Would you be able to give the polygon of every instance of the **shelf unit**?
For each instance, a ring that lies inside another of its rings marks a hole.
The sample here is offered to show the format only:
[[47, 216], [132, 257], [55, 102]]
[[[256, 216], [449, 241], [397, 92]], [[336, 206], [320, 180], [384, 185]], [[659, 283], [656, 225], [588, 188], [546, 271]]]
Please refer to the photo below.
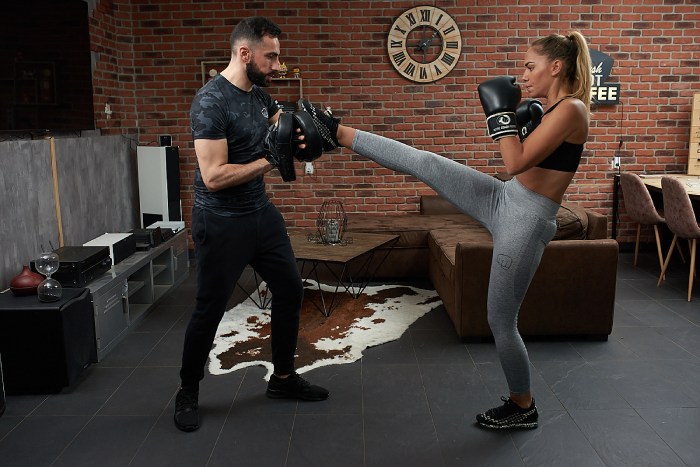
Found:
[[[284, 111], [287, 112], [296, 110], [294, 107], [299, 99], [303, 97], [303, 79], [300, 77], [286, 76], [272, 79], [273, 83], [266, 91], [283, 106]], [[230, 63], [229, 60], [215, 60], [211, 61], [201, 61], [201, 73], [202, 85], [222, 71]], [[290, 66], [288, 74], [291, 75], [291, 69], [294, 68]]]
[[152, 309], [158, 300], [164, 296], [187, 277], [189, 269], [189, 259], [186, 230], [183, 230], [161, 244], [147, 251], [138, 251], [114, 266], [102, 276], [87, 285], [90, 290], [94, 312], [97, 360], [101, 361], [124, 336], [129, 328], [142, 320]]
[[688, 165], [688, 175], [700, 175], [700, 92], [694, 94], [693, 99], [691, 120]]

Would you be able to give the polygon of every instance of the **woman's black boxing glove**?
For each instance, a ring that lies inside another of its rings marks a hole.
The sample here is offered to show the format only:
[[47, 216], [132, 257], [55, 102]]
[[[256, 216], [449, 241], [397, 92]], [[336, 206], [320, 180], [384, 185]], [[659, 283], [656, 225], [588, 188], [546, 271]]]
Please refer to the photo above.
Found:
[[544, 111], [541, 102], [535, 99], [524, 99], [515, 110], [516, 121], [519, 129], [519, 138], [522, 143], [533, 130], [539, 125], [544, 114]]
[[519, 86], [515, 84], [516, 78], [512, 76], [501, 76], [482, 83], [478, 86], [478, 91], [481, 103], [487, 118], [488, 134], [496, 141], [507, 136], [518, 136], [518, 127], [516, 122], [515, 111], [521, 98], [521, 90]]

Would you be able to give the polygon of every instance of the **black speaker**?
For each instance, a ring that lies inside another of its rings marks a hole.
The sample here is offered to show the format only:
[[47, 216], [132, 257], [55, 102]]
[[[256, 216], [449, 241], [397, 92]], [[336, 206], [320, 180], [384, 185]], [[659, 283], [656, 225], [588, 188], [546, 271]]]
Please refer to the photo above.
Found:
[[97, 361], [93, 311], [89, 290], [85, 288], [63, 288], [61, 300], [54, 302], [40, 302], [36, 295], [15, 297], [10, 293], [0, 293], [0, 352], [2, 356], [4, 387], [8, 394], [36, 394], [55, 393], [74, 382], [87, 366]]

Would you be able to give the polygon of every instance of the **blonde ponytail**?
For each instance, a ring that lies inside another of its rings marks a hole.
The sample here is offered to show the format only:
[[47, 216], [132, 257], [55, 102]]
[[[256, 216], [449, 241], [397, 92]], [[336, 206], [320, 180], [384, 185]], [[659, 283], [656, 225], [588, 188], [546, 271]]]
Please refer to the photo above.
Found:
[[550, 60], [561, 60], [564, 64], [565, 77], [572, 89], [571, 97], [575, 97], [582, 101], [590, 113], [591, 97], [592, 75], [590, 53], [584, 36], [579, 31], [573, 31], [567, 36], [553, 34], [536, 40], [531, 45]]
[[585, 39], [581, 33], [573, 30], [567, 38], [577, 44], [577, 53], [575, 69], [575, 78], [573, 82], [572, 92], [572, 96], [579, 99], [585, 104], [588, 111], [590, 112], [591, 100], [592, 74], [592, 67], [589, 50]]

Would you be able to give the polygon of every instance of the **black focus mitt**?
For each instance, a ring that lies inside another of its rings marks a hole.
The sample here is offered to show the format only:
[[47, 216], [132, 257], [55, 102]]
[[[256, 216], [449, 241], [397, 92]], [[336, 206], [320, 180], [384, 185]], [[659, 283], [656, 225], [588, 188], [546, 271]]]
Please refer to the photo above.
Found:
[[317, 159], [322, 155], [323, 149], [323, 144], [321, 136], [311, 115], [303, 111], [297, 111], [293, 113], [294, 121], [294, 133], [299, 128], [305, 138], [298, 143], [305, 145], [304, 149], [296, 147], [294, 156], [299, 160], [303, 162], [311, 162]]
[[298, 146], [293, 142], [294, 126], [294, 118], [292, 114], [288, 113], [281, 113], [276, 124], [271, 125], [263, 142], [265, 153], [265, 157], [268, 162], [279, 170], [282, 178], [285, 182], [294, 181], [296, 178], [293, 155]]

